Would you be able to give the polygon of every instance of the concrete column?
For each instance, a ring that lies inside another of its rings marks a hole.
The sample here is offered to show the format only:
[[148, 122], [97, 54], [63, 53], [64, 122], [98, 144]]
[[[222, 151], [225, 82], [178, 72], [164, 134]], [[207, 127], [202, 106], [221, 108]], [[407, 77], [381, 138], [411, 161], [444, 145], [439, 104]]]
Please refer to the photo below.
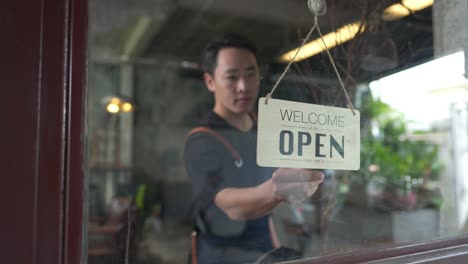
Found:
[[468, 0], [435, 0], [433, 7], [433, 18], [434, 40], [434, 51], [436, 58], [462, 49], [468, 50]]
[[[120, 118], [120, 162], [122, 166], [128, 167], [132, 167], [133, 141], [133, 111], [128, 113], [121, 113]], [[120, 87], [120, 93], [128, 98], [133, 99], [134, 81], [134, 68], [133, 64], [127, 63], [121, 64]]]
[[[129, 168], [132, 166], [133, 145], [133, 112], [125, 113], [122, 112], [111, 116], [108, 129], [109, 133], [108, 156], [107, 162], [115, 166]], [[111, 171], [106, 174], [104, 186], [104, 193], [105, 203], [109, 204], [116, 193], [118, 184], [126, 184], [130, 179], [130, 175], [126, 173], [119, 173], [117, 178], [115, 171]], [[129, 63], [122, 63], [120, 66], [120, 82], [118, 94], [131, 99], [133, 98], [133, 82], [134, 66]]]
[[[462, 203], [466, 201], [466, 197], [463, 192], [460, 192], [460, 185], [465, 183], [460, 180], [460, 174], [457, 163], [453, 158], [458, 147], [459, 143], [455, 142], [458, 139], [454, 136], [454, 132], [458, 127], [459, 119], [456, 123], [452, 123], [449, 129], [452, 133], [450, 134], [451, 140], [447, 140], [448, 146], [441, 146], [441, 151], [445, 152], [440, 155], [446, 157], [444, 160], [446, 168], [441, 173], [440, 183], [444, 202], [440, 212], [440, 235], [443, 237], [448, 236], [459, 235], [465, 223], [468, 208]], [[468, 60], [467, 56], [468, 50], [468, 0], [435, 0], [433, 7], [434, 52], [436, 58], [461, 50], [465, 50], [465, 76], [468, 76]], [[455, 117], [452, 112], [452, 119]]]

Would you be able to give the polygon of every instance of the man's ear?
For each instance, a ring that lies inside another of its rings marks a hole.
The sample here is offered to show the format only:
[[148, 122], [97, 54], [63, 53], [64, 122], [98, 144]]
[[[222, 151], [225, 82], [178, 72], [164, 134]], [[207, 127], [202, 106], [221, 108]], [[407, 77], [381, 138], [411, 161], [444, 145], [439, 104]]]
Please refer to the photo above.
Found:
[[203, 76], [204, 78], [205, 83], [207, 87], [210, 92], [215, 92], [215, 90], [214, 79], [212, 75], [206, 72], [205, 72]]

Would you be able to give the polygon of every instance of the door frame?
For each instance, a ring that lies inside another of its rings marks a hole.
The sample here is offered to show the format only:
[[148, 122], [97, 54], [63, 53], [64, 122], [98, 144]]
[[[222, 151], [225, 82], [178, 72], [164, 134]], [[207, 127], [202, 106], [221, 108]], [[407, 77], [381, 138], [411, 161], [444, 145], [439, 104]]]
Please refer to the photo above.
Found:
[[0, 116], [6, 125], [0, 131], [0, 137], [2, 173], [0, 198], [4, 203], [2, 216], [0, 220], [2, 263], [37, 263], [42, 264], [82, 263], [85, 246], [84, 236], [85, 188], [85, 119], [87, 32], [87, 0], [39, 0], [35, 1], [15, 0], [2, 0], [0, 4], [0, 32], [4, 37], [0, 43], [0, 85], [3, 94], [0, 106]]

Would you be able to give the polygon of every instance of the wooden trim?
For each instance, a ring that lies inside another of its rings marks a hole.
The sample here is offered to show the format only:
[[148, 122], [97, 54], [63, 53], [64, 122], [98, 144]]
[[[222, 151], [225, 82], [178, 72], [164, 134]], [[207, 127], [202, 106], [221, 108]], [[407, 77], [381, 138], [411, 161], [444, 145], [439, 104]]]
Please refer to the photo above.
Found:
[[0, 106], [0, 118], [3, 122], [0, 132], [0, 163], [2, 167], [0, 179], [2, 208], [0, 220], [0, 232], [2, 236], [0, 240], [1, 256], [1, 263], [34, 263], [36, 239], [36, 220], [37, 214], [36, 205], [38, 144], [39, 90], [38, 84], [40, 75], [41, 25], [42, 19], [41, 15], [42, 1], [31, 1], [27, 4], [20, 0], [0, 0], [0, 33], [2, 37], [0, 44], [0, 86], [2, 90], [2, 102]]
[[[3, 180], [2, 185], [1, 200], [5, 201], [1, 221], [1, 233], [2, 263], [31, 263], [44, 264], [81, 263], [83, 195], [84, 191], [83, 155], [85, 76], [86, 67], [87, 1], [71, 0], [41, 0], [37, 1], [7, 0], [0, 2], [0, 32], [7, 37], [0, 44], [0, 57], [3, 61], [0, 65], [0, 87], [4, 88], [4, 98], [0, 108], [1, 120], [7, 120], [7, 126], [0, 131], [1, 160]], [[74, 24], [70, 23], [71, 14], [76, 21]]]
[[73, 264], [80, 264], [85, 257], [83, 250], [87, 247], [83, 247], [86, 237], [83, 236], [86, 226], [84, 223], [84, 213], [86, 209], [85, 196], [85, 140], [86, 87], [87, 42], [88, 8], [88, 1], [72, 0], [68, 0], [70, 8], [69, 39], [68, 91], [67, 106], [68, 119], [67, 122], [67, 150], [66, 157], [65, 194], [64, 251], [62, 263]]
[[426, 263], [449, 264], [466, 264], [468, 259], [468, 245], [457, 246], [448, 248], [444, 248], [436, 250], [417, 253], [409, 255], [400, 256], [396, 257], [372, 262], [374, 264], [380, 264], [413, 263]]
[[[302, 264], [331, 263], [335, 264], [354, 263], [361, 263], [373, 261], [381, 261], [375, 263], [385, 263], [382, 261], [389, 261], [395, 258], [405, 259], [410, 257], [414, 259], [418, 256], [424, 257], [425, 261], [436, 260], [440, 258], [441, 254], [445, 253], [444, 257], [449, 258], [453, 249], [457, 248], [457, 254], [453, 255], [454, 257], [461, 255], [460, 250], [467, 250], [465, 255], [468, 254], [468, 236], [460, 236], [458, 237], [450, 238], [433, 241], [427, 241], [423, 242], [399, 244], [389, 247], [385, 247], [373, 249], [363, 250], [320, 257], [290, 262], [296, 264]], [[453, 263], [451, 262], [442, 262], [445, 263]], [[420, 254], [425, 252], [425, 255]]]
[[[66, 82], [68, 31], [67, 33], [68, 7], [65, 0], [42, 0], [41, 45], [39, 92], [38, 100], [39, 104], [38, 136], [38, 154], [36, 209], [37, 214], [35, 243], [36, 243], [35, 263], [59, 264], [62, 260], [63, 220], [64, 196], [63, 192], [65, 169], [65, 154], [66, 146], [64, 141], [66, 136], [66, 115], [65, 100], [67, 87]], [[29, 8], [27, 2], [23, 0], [24, 8]]]

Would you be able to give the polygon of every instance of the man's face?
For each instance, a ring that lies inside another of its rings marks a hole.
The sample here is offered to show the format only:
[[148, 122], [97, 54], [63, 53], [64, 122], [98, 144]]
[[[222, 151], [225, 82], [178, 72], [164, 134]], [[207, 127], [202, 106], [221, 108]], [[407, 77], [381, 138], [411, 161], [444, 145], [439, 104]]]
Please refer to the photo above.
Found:
[[246, 49], [232, 48], [224, 48], [219, 51], [217, 59], [217, 65], [212, 76], [206, 72], [204, 76], [206, 84], [209, 90], [215, 94], [215, 111], [222, 114], [242, 114], [250, 112], [254, 107], [259, 91], [259, 71], [255, 56], [252, 52]]

